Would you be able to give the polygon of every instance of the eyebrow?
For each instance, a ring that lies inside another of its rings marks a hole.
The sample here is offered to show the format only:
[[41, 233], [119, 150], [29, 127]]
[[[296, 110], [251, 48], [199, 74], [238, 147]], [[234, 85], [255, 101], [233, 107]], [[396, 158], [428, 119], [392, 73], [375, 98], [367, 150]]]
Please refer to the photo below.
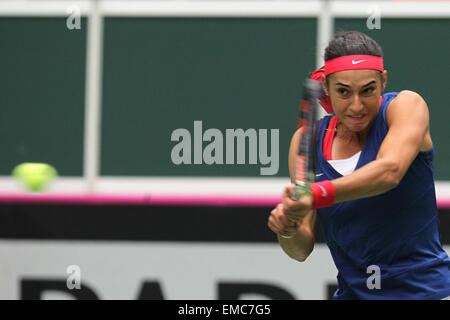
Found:
[[[362, 86], [362, 88], [366, 87], [374, 83], [377, 83], [375, 82], [377, 81], [373, 80], [368, 83]], [[350, 88], [350, 85], [348, 85], [343, 83], [337, 82], [336, 85], [339, 85]]]
[[368, 83], [362, 86], [363, 88], [368, 86], [374, 83], [376, 84], [376, 82], [377, 81], [373, 80]]

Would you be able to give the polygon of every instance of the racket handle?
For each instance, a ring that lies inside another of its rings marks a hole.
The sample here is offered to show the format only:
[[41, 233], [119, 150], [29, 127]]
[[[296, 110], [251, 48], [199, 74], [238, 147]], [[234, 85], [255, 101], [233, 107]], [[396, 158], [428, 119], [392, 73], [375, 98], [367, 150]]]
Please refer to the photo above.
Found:
[[295, 201], [299, 200], [302, 196], [306, 195], [311, 194], [309, 183], [300, 181], [297, 181], [294, 188], [291, 190], [291, 194], [290, 195], [291, 199]]

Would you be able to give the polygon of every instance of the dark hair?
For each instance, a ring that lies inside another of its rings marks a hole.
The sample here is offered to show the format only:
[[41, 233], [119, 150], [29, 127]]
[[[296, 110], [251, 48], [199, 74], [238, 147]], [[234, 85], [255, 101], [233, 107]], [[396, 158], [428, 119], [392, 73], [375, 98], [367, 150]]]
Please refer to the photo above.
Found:
[[336, 58], [348, 55], [372, 55], [376, 56], [383, 57], [383, 52], [379, 44], [374, 40], [365, 34], [357, 31], [348, 31], [336, 34], [334, 39], [330, 41], [326, 49], [325, 48], [324, 60], [327, 61]]
[[[336, 34], [334, 39], [330, 41], [328, 45], [325, 50], [324, 59], [326, 61], [336, 58], [348, 55], [372, 55], [380, 57], [383, 57], [383, 52], [381, 46], [374, 40], [370, 37], [363, 33], [356, 31], [348, 31], [342, 32]], [[380, 77], [380, 81], [382, 81], [382, 72], [379, 72]], [[327, 76], [326, 79], [327, 84], [329, 84], [329, 76]]]

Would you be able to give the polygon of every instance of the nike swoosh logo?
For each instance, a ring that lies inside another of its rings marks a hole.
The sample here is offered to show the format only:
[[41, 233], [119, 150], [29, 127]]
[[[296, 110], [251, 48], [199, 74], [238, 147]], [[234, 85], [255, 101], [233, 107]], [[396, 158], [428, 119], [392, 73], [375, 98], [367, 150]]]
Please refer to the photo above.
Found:
[[360, 63], [364, 61], [366, 61], [366, 59], [362, 59], [364, 60], [357, 60], [359, 61], [352, 60], [352, 64], [356, 64]]
[[323, 175], [323, 173], [318, 173], [320, 174], [316, 174], [316, 177], [319, 177]]
[[327, 192], [324, 187], [323, 187], [320, 185], [318, 185], [322, 191], [322, 197], [327, 197]]

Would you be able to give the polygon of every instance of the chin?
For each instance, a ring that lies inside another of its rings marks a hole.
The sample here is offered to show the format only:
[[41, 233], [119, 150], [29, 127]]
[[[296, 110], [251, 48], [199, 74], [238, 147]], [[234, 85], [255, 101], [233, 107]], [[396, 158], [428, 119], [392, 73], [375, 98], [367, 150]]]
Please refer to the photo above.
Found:
[[358, 133], [366, 131], [368, 128], [369, 127], [368, 124], [364, 123], [365, 124], [356, 124], [358, 125], [352, 124], [348, 124], [347, 127], [351, 132]]

